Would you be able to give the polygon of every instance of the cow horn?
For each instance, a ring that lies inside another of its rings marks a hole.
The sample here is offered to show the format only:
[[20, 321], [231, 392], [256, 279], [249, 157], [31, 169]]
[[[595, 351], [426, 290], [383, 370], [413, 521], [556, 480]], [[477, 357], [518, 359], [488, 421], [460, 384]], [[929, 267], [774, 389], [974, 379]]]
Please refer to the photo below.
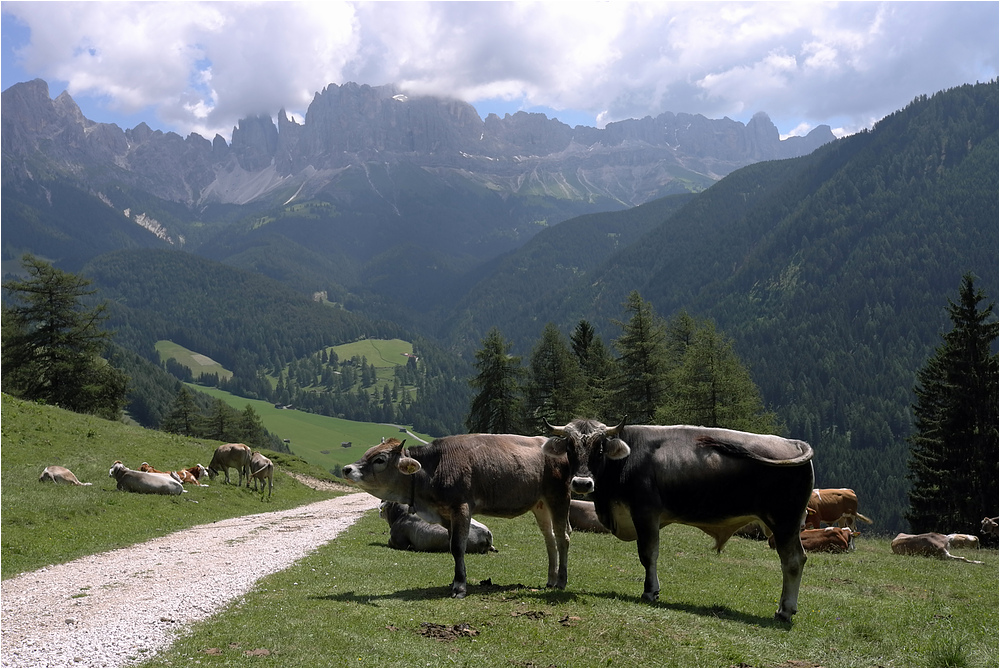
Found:
[[625, 425], [627, 420], [627, 416], [625, 416], [618, 425], [613, 428], [607, 429], [606, 436], [612, 438], [617, 436]]
[[549, 423], [548, 420], [543, 417], [543, 421], [546, 427], [554, 434], [558, 436], [565, 436], [568, 425], [560, 426], [554, 426]]

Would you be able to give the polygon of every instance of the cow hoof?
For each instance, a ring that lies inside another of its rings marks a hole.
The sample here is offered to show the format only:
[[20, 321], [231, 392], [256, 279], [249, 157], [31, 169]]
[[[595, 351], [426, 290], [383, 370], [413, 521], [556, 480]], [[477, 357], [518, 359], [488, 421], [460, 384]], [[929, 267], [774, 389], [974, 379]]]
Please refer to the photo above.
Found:
[[451, 596], [456, 599], [464, 599], [466, 596], [466, 592], [462, 591], [464, 592], [453, 592]]
[[781, 622], [788, 623], [792, 623], [792, 614], [779, 610], [774, 615], [774, 619]]
[[653, 603], [658, 600], [659, 591], [651, 593], [645, 592], [642, 595], [641, 599], [648, 602]]

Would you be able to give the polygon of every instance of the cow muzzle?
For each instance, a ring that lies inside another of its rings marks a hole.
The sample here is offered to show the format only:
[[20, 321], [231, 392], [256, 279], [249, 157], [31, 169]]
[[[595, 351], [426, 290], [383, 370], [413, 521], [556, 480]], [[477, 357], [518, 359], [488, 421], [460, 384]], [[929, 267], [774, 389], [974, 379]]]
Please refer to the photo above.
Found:
[[571, 481], [571, 489], [573, 493], [580, 494], [588, 494], [594, 491], [595, 487], [593, 478], [589, 476], [574, 476]]

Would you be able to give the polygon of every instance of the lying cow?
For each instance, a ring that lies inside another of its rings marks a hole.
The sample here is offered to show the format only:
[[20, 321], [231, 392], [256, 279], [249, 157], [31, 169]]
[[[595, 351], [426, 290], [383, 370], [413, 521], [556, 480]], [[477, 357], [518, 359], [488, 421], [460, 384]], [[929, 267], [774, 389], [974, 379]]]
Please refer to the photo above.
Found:
[[572, 530], [599, 533], [609, 533], [608, 529], [601, 524], [598, 518], [594, 507], [594, 503], [590, 501], [572, 499], [569, 514], [569, 520]]
[[251, 457], [249, 478], [253, 481], [253, 490], [257, 491], [257, 482], [260, 481], [262, 497], [263, 497], [264, 485], [267, 481], [268, 497], [271, 496], [273, 488], [273, 477], [274, 467], [271, 460], [259, 452], [254, 452]]
[[927, 533], [915, 535], [900, 533], [890, 542], [893, 553], [903, 555], [920, 555], [945, 559], [953, 559], [975, 564], [983, 564], [982, 562], [970, 560], [964, 557], [951, 555], [948, 550], [949, 542], [947, 535], [936, 533]]
[[252, 455], [251, 449], [244, 444], [236, 443], [220, 445], [214, 453], [208, 469], [209, 476], [212, 481], [222, 471], [225, 475], [225, 483], [230, 484], [229, 468], [236, 468], [239, 473], [239, 480], [238, 485], [242, 486], [245, 477], [248, 489], [250, 484], [250, 463]]
[[109, 476], [117, 479], [117, 489], [123, 491], [149, 494], [178, 495], [186, 492], [180, 482], [174, 478], [161, 474], [127, 469], [120, 461], [116, 461], [109, 471]]
[[85, 483], [81, 483], [73, 473], [68, 469], [64, 467], [52, 465], [45, 468], [39, 478], [39, 482], [51, 482], [63, 484], [82, 486], [89, 486], [93, 484], [89, 482]]
[[140, 466], [139, 471], [163, 475], [168, 476], [184, 484], [189, 484], [207, 488], [207, 484], [200, 484], [199, 479], [202, 475], [202, 471], [207, 472], [205, 468], [200, 465], [191, 468], [173, 471], [165, 471], [157, 470], [144, 461]]
[[814, 489], [810, 497], [805, 523], [806, 528], [821, 529], [821, 523], [843, 527], [848, 527], [852, 530], [856, 530], [856, 520], [860, 519], [867, 524], [873, 524], [872, 520], [858, 512], [858, 501], [856, 493], [852, 489], [842, 488], [838, 489]]
[[546, 453], [569, 457], [573, 492], [592, 495], [599, 521], [621, 540], [637, 541], [639, 557], [646, 572], [642, 599], [652, 602], [659, 597], [657, 566], [660, 528], [673, 522], [695, 526], [714, 538], [719, 552], [734, 532], [755, 519], [764, 522], [774, 536], [782, 567], [783, 587], [776, 618], [788, 621], [797, 610], [797, 597], [806, 558], [798, 535], [813, 486], [812, 449], [808, 444], [775, 436], [751, 434], [722, 429], [685, 426], [609, 426], [597, 421], [579, 419], [560, 427], [549, 426], [554, 435], [542, 447]]
[[407, 450], [401, 441], [391, 439], [369, 449], [360, 460], [343, 468], [344, 477], [379, 499], [407, 504], [424, 520], [447, 527], [455, 568], [451, 591], [452, 597], [463, 598], [467, 591], [465, 556], [472, 516], [476, 514], [510, 518], [532, 511], [545, 540], [548, 556], [548, 587], [565, 588], [567, 580], [567, 561], [570, 533], [568, 519], [570, 502], [568, 461], [565, 456], [549, 457], [541, 451], [545, 438], [514, 435], [470, 434], [442, 438]]
[[[410, 510], [406, 505], [395, 502], [381, 502], [379, 515], [388, 522], [390, 529], [388, 544], [391, 548], [402, 550], [411, 550], [421, 552], [448, 552], [450, 548], [448, 530], [441, 525], [426, 522]], [[487, 526], [471, 518], [466, 548], [467, 553], [480, 553], [495, 552], [492, 533]]]
[[950, 548], [965, 548], [980, 549], [980, 541], [977, 535], [961, 534], [954, 533], [946, 535], [948, 539], [948, 544]]
[[[803, 549], [807, 552], [818, 552], [845, 553], [855, 549], [854, 538], [860, 534], [848, 528], [830, 527], [821, 529], [808, 529], [800, 531], [800, 539]], [[773, 537], [769, 539], [769, 546], [774, 547]]]

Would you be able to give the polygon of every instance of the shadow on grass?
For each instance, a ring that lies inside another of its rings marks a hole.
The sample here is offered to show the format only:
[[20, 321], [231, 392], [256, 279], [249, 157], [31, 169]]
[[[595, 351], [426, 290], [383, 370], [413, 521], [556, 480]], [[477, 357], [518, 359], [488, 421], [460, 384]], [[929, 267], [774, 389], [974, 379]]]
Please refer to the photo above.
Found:
[[[553, 605], [571, 602], [578, 600], [578, 593], [541, 587], [533, 587], [518, 583], [506, 585], [494, 584], [488, 578], [476, 585], [471, 583], [467, 585], [467, 599], [489, 596], [496, 593], [517, 593], [518, 599], [532, 599]], [[375, 594], [360, 594], [354, 591], [325, 595], [312, 595], [309, 599], [364, 604], [376, 607], [379, 602], [392, 600], [405, 601], [420, 601], [432, 599], [450, 599], [450, 584], [439, 588], [419, 588], [399, 590], [391, 593]]]
[[[638, 604], [690, 614], [708, 618], [716, 618], [756, 626], [787, 630], [792, 628], [792, 623], [781, 621], [771, 617], [766, 617], [735, 610], [727, 606], [715, 604], [711, 605], [701, 605], [679, 602], [667, 602], [660, 600], [652, 603], [646, 602], [637, 597], [633, 600]], [[608, 592], [590, 592], [585, 594], [606, 599], [620, 601], [633, 599], [620, 593]]]

